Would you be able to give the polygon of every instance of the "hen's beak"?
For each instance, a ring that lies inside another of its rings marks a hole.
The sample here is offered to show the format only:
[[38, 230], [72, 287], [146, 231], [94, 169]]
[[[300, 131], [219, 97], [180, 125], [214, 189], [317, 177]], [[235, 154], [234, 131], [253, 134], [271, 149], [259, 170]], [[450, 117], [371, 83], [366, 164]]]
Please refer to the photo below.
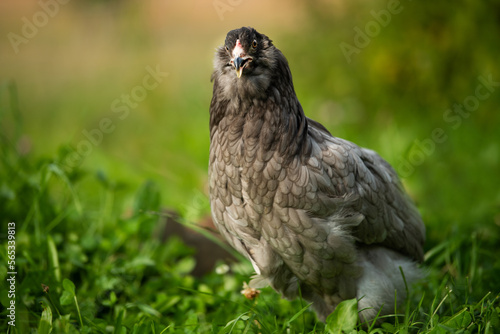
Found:
[[235, 68], [237, 77], [240, 78], [242, 74], [244, 68], [252, 61], [252, 57], [250, 56], [242, 56], [244, 57], [237, 56], [231, 60], [231, 62], [234, 67]]

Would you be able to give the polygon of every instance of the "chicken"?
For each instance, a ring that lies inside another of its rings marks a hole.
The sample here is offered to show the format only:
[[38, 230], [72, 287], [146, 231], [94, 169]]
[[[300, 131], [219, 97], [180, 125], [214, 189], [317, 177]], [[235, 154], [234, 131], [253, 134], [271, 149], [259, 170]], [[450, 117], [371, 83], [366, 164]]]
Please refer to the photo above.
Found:
[[209, 191], [213, 219], [222, 236], [239, 252], [250, 260], [257, 274], [249, 284], [254, 288], [270, 285], [289, 300], [300, 295], [311, 303], [320, 320], [324, 321], [341, 301], [357, 297], [362, 319], [371, 320], [381, 309], [381, 315], [394, 313], [395, 293], [398, 305], [402, 305], [407, 293], [400, 268], [409, 284], [422, 277], [418, 264], [422, 262], [425, 228], [420, 215], [403, 188], [395, 170], [375, 152], [331, 135], [324, 126], [306, 117], [296, 96], [287, 60], [268, 37], [248, 26], [228, 32], [224, 45], [216, 50], [213, 77], [213, 95], [210, 107]]

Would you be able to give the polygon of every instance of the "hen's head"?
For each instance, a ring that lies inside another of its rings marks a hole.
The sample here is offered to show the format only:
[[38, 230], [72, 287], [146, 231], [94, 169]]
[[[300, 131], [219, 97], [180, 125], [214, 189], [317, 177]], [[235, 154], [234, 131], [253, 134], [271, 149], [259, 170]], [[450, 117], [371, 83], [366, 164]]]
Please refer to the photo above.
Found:
[[216, 53], [214, 65], [214, 71], [212, 79], [217, 81], [221, 88], [225, 98], [232, 99], [236, 97], [243, 98], [263, 98], [267, 89], [273, 82], [282, 79], [278, 76], [289, 76], [289, 71], [287, 61], [281, 52], [273, 45], [271, 40], [266, 36], [249, 27], [243, 27], [231, 31], [227, 34], [224, 45], [218, 48]]

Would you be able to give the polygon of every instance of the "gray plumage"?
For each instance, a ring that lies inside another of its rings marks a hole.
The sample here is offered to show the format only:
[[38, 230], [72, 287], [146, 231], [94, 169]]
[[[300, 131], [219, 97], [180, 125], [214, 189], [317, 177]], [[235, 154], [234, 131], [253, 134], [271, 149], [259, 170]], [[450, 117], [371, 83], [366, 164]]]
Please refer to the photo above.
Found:
[[320, 124], [306, 117], [295, 94], [290, 70], [286, 59], [268, 37], [250, 28], [242, 28], [228, 32], [224, 45], [216, 51], [213, 76], [213, 96], [210, 107], [210, 139], [209, 184], [212, 214], [217, 227], [230, 244], [251, 261], [258, 275], [249, 284], [254, 287], [261, 287], [268, 284], [288, 298], [297, 298], [299, 284], [303, 298], [311, 302], [320, 319], [324, 320], [342, 300], [357, 297], [364, 320], [372, 319], [382, 307], [383, 314], [394, 313], [394, 293], [396, 289], [399, 306], [405, 298], [405, 289], [399, 267], [404, 271], [407, 281], [411, 283], [421, 276], [416, 263], [422, 261], [425, 230], [421, 217], [404, 190], [393, 168], [374, 151], [359, 147], [353, 143], [333, 136]]

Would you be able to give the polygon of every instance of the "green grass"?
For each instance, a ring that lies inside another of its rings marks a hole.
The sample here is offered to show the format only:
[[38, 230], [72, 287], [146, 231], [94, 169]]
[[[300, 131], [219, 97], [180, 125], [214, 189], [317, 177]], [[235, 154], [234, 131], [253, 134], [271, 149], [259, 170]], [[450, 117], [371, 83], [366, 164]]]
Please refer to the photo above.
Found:
[[[348, 64], [337, 46], [340, 42], [353, 42], [355, 25], [361, 27], [373, 18], [369, 11], [386, 8], [386, 2], [353, 1], [336, 8], [314, 2], [306, 9], [299, 8], [306, 18], [298, 32], [267, 23], [269, 35], [289, 59], [296, 90], [307, 115], [322, 122], [334, 134], [380, 152], [401, 174], [403, 163], [423, 151], [418, 143], [431, 138], [434, 130], [440, 127], [447, 137], [402, 179], [422, 214], [427, 227], [425, 267], [428, 277], [411, 289], [409, 300], [383, 325], [357, 323], [356, 301], [348, 301], [324, 323], [318, 322], [303, 300], [286, 301], [268, 287], [254, 300], [246, 300], [240, 292], [253, 273], [249, 262], [228, 263], [230, 270], [220, 274], [214, 271], [201, 277], [193, 277], [194, 251], [176, 237], [160, 240], [164, 208], [175, 208], [187, 223], [197, 222], [209, 213], [206, 186], [208, 151], [208, 107], [211, 95], [210, 74], [214, 38], [242, 24], [231, 15], [265, 15], [247, 6], [231, 12], [223, 24], [206, 24], [193, 35], [196, 17], [161, 19], [181, 29], [174, 35], [153, 26], [145, 9], [129, 2], [110, 8], [105, 1], [79, 7], [70, 5], [25, 46], [16, 58], [4, 56], [0, 90], [0, 326], [0, 333], [273, 333], [351, 333], [499, 333], [500, 323], [500, 182], [499, 87], [456, 127], [442, 118], [447, 109], [475, 94], [481, 75], [500, 82], [498, 5], [493, 1], [459, 1], [453, 11], [447, 1], [403, 2], [405, 9]], [[159, 65], [170, 76], [122, 121], [110, 109], [111, 102], [142, 82], [145, 67]], [[104, 117], [111, 117], [116, 127], [77, 167], [67, 166], [67, 158], [84, 138], [82, 131], [94, 129]], [[15, 222], [16, 327], [7, 327], [8, 288], [8, 222]], [[115, 23], [103, 28], [109, 35], [96, 34], [85, 21], [96, 13], [102, 16], [94, 24]], [[19, 19], [0, 16], [3, 30], [19, 31]], [[94, 43], [95, 58], [87, 57], [88, 46], [67, 31]], [[1, 50], [10, 50], [4, 39]]]

